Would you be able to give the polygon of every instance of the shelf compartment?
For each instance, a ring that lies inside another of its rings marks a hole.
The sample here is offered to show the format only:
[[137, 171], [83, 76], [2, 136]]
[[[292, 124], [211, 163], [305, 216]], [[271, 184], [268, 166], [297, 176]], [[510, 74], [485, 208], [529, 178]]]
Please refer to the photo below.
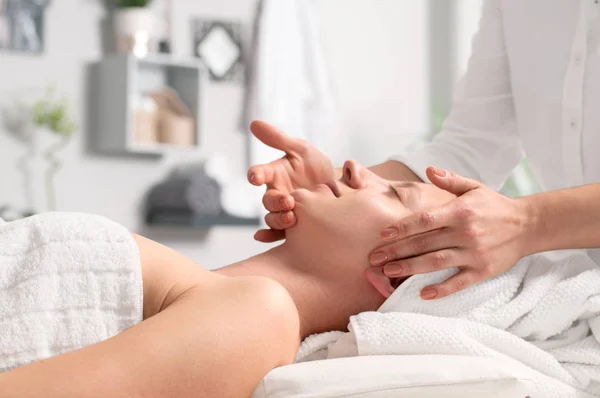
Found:
[[[91, 71], [91, 92], [93, 105], [90, 110], [90, 118], [91, 142], [95, 150], [102, 153], [118, 154], [162, 155], [168, 152], [179, 151], [197, 151], [202, 143], [204, 108], [208, 71], [200, 60], [181, 60], [159, 55], [141, 59], [130, 55], [119, 54], [107, 57], [93, 64]], [[164, 87], [173, 88], [178, 96], [191, 112], [195, 122], [193, 146], [184, 146], [162, 143], [140, 143], [135, 141], [135, 123], [136, 101], [140, 96]]]

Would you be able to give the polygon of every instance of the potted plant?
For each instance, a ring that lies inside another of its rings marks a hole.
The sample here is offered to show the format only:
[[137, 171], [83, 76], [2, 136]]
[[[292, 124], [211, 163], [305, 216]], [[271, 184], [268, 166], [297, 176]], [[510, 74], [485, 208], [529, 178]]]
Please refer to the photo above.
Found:
[[[63, 164], [57, 154], [67, 146], [76, 129], [75, 125], [70, 114], [69, 104], [66, 98], [57, 96], [54, 86], [49, 86], [42, 95], [30, 93], [26, 91], [20, 92], [9, 105], [1, 109], [2, 130], [24, 147], [25, 151], [16, 158], [16, 167], [22, 175], [23, 189], [23, 199], [21, 203], [21, 215], [26, 216], [49, 210], [56, 210], [56, 199], [54, 183], [54, 178]], [[30, 98], [35, 94], [35, 99]]]
[[130, 52], [139, 57], [143, 57], [148, 55], [151, 42], [155, 38], [156, 30], [155, 25], [156, 23], [153, 11], [148, 7], [152, 0], [116, 0], [117, 12], [116, 10], [114, 23], [117, 42], [117, 50], [121, 52]]
[[34, 154], [43, 149], [42, 155], [46, 164], [44, 168], [45, 192], [47, 210], [52, 211], [56, 211], [56, 194], [54, 182], [55, 177], [62, 167], [62, 161], [58, 158], [58, 153], [67, 146], [74, 133], [76, 128], [69, 111], [69, 105], [68, 100], [64, 97], [56, 97], [54, 88], [50, 87], [47, 91], [46, 94], [33, 103], [30, 109], [32, 124], [37, 131], [34, 135], [33, 150]]

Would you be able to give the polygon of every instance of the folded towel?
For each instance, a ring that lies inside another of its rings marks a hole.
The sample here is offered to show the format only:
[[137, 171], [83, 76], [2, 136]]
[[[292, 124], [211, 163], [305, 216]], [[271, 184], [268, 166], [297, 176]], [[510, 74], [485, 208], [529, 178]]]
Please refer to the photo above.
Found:
[[186, 199], [191, 209], [197, 214], [209, 216], [218, 216], [221, 212], [221, 188], [215, 180], [203, 174], [192, 176], [186, 195]]
[[221, 188], [215, 180], [201, 173], [192, 175], [184, 174], [175, 174], [171, 176], [166, 180], [152, 188], [148, 195], [148, 207], [149, 212], [156, 211], [192, 212], [198, 215], [209, 216], [217, 216], [222, 212], [221, 203]]
[[143, 296], [141, 266], [138, 248], [128, 231], [123, 227], [102, 217], [81, 214], [47, 213], [0, 225], [0, 373], [39, 360], [44, 359], [105, 340], [143, 320]]
[[600, 396], [600, 268], [582, 251], [565, 251], [540, 254], [523, 259], [511, 270], [500, 276], [477, 284], [449, 297], [432, 301], [423, 301], [418, 294], [426, 286], [441, 282], [457, 270], [447, 270], [425, 275], [413, 276], [403, 283], [377, 312], [362, 313], [351, 318], [348, 333], [336, 342], [314, 347], [315, 339], [307, 340], [299, 352], [327, 351], [326, 357], [391, 354], [395, 355], [432, 354], [481, 356], [516, 360], [530, 368], [540, 397], [553, 397], [560, 398]]

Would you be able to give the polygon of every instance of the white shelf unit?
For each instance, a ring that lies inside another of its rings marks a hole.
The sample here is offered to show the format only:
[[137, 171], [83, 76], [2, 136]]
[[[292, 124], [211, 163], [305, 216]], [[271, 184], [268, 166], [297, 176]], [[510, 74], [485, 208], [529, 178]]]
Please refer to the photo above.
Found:
[[[94, 149], [101, 153], [116, 154], [163, 155], [169, 152], [198, 150], [202, 142], [204, 107], [208, 71], [200, 60], [183, 60], [157, 55], [146, 58], [137, 58], [132, 55], [113, 55], [105, 58], [92, 65], [91, 83], [92, 87], [92, 103], [90, 119], [91, 141]], [[171, 87], [190, 110], [195, 120], [195, 146], [181, 146], [159, 143], [155, 144], [135, 143], [135, 100], [137, 96], [166, 86]]]

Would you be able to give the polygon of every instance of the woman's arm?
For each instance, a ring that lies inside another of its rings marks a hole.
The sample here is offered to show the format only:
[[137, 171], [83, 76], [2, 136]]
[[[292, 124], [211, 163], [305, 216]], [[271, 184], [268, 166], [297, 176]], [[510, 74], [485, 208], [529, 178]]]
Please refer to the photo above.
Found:
[[192, 267], [178, 265], [192, 261], [152, 241], [137, 238], [145, 268], [151, 263], [162, 264], [162, 268], [187, 275], [187, 283], [174, 287], [161, 302], [163, 307], [158, 314], [112, 338], [89, 347], [28, 365], [0, 375], [0, 389], [2, 397], [52, 397], [77, 398], [100, 397], [230, 397], [234, 398], [250, 396], [262, 378], [273, 368], [293, 362], [297, 351], [299, 330], [298, 319], [294, 304], [286, 290], [276, 282], [262, 277], [227, 278], [207, 271], [196, 265], [195, 272]]
[[526, 233], [526, 255], [551, 250], [585, 248], [600, 248], [600, 183], [533, 195], [517, 199], [525, 204], [527, 218], [523, 224], [527, 226]]
[[478, 180], [498, 190], [522, 158], [521, 141], [517, 131], [508, 52], [506, 47], [502, 0], [484, 0], [478, 31], [472, 41], [472, 54], [469, 60], [466, 73], [457, 86], [455, 96], [450, 113], [443, 124], [442, 130], [431, 143], [418, 150], [398, 155], [394, 159], [405, 164], [423, 180], [427, 180], [426, 169], [431, 166], [454, 171], [458, 174]]

